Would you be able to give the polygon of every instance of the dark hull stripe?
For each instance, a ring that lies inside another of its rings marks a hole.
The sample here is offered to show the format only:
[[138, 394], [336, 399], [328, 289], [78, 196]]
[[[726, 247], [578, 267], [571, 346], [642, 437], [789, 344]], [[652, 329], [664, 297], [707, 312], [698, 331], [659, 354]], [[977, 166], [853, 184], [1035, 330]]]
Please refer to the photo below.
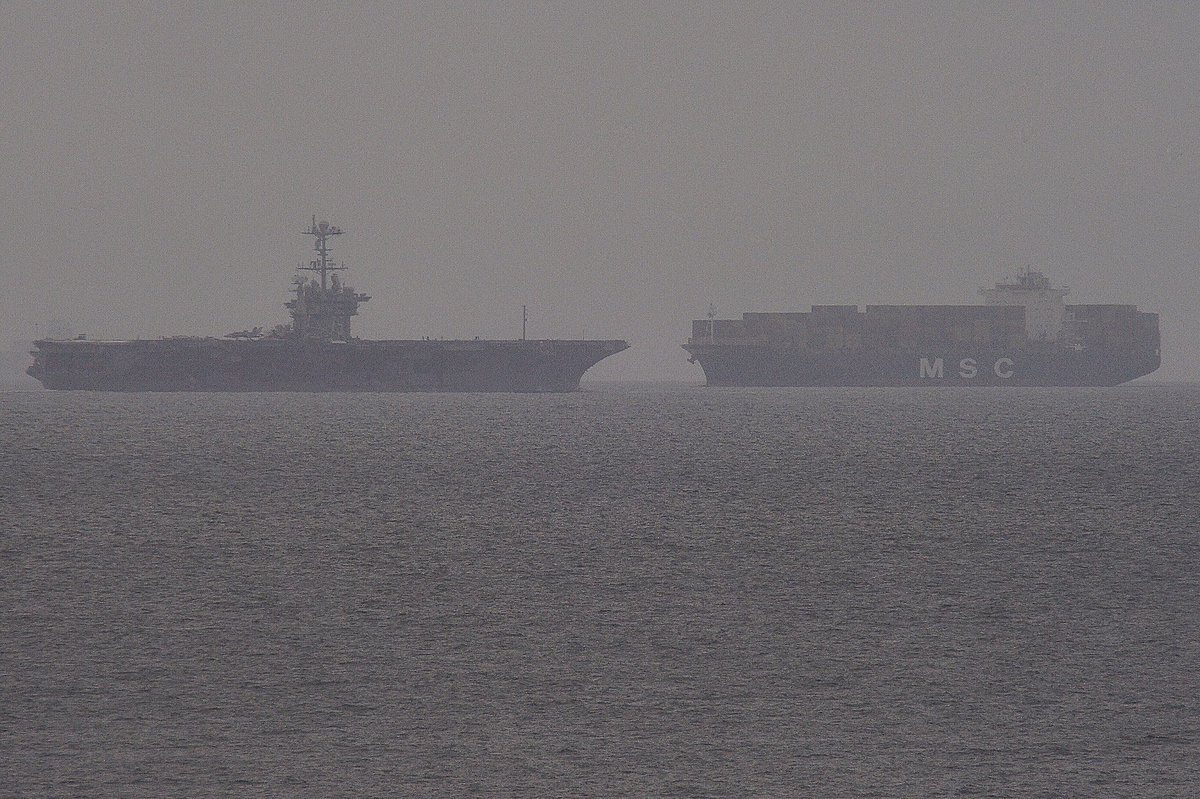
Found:
[[1160, 364], [1158, 349], [1118, 348], [1094, 348], [1084, 351], [1045, 349], [1031, 351], [1000, 349], [861, 352], [827, 353], [800, 353], [760, 346], [714, 344], [689, 344], [684, 347], [702, 367], [710, 386], [1114, 386], [1153, 372]]

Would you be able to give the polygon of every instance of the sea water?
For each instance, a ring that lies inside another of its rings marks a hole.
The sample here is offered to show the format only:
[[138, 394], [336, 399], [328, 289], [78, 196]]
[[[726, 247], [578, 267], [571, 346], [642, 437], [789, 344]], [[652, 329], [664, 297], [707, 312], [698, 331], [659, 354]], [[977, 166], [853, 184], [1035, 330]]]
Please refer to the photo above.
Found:
[[87, 796], [681, 796], [1185, 796], [1200, 790], [1200, 386], [1135, 385], [1108, 389], [740, 389], [589, 383], [572, 395], [140, 394], [13, 392], [0, 394], [0, 796]]

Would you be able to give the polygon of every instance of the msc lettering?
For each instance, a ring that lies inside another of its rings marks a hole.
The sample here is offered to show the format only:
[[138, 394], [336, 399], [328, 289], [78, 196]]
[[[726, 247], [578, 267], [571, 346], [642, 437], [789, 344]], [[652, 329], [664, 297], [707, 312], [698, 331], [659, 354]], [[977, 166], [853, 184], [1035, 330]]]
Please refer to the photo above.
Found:
[[[944, 358], [931, 359], [927, 357], [921, 357], [919, 363], [919, 377], [923, 379], [935, 378], [943, 379], [945, 375]], [[972, 380], [979, 376], [979, 365], [975, 358], [963, 358], [958, 363], [958, 376], [962, 379]], [[991, 368], [993, 372], [999, 379], [1010, 379], [1014, 373], [1014, 360], [1007, 357], [1001, 357], [995, 361]]]

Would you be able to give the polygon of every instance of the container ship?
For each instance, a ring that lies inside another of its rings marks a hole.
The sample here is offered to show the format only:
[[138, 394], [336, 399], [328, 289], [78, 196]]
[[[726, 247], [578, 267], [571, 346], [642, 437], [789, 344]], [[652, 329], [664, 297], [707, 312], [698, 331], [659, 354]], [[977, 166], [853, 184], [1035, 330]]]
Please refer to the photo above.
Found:
[[90, 340], [83, 336], [68, 340], [36, 340], [27, 372], [48, 389], [123, 391], [308, 391], [570, 392], [578, 389], [583, 373], [595, 363], [628, 347], [622, 340], [525, 340], [379, 340], [362, 340], [352, 336], [351, 319], [370, 297], [346, 285], [337, 273], [345, 268], [331, 260], [330, 239], [345, 232], [314, 217], [310, 228], [302, 232], [315, 238], [316, 259], [298, 269], [314, 273], [309, 279], [296, 276], [293, 299], [286, 303], [292, 321], [264, 333], [261, 328], [231, 333], [223, 338], [181, 336], [149, 340]]
[[1029, 269], [1012, 280], [981, 291], [984, 305], [869, 305], [862, 310], [857, 306], [815, 305], [806, 313], [745, 313], [740, 320], [716, 319], [711, 310], [707, 319], [693, 321], [691, 338], [683, 345], [693, 363], [700, 363], [709, 386], [1113, 386], [1148, 374], [1160, 367], [1159, 315], [1140, 311], [1133, 305], [1107, 304], [1070, 305], [1064, 301], [1069, 289], [1053, 286], [1045, 274]]

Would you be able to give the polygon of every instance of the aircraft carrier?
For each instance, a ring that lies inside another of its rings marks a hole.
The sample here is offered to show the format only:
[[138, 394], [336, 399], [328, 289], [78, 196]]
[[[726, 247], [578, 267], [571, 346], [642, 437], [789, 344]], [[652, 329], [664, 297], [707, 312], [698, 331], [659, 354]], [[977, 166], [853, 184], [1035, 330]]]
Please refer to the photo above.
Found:
[[879, 305], [869, 306], [817, 305], [803, 313], [745, 313], [740, 320], [716, 319], [710, 308], [709, 318], [692, 322], [692, 336], [684, 345], [693, 363], [700, 363], [709, 386], [1112, 386], [1155, 372], [1161, 363], [1158, 314], [1141, 312], [1133, 305], [1109, 304], [1069, 305], [1064, 301], [1069, 289], [1054, 286], [1044, 274], [1028, 269], [1014, 279], [982, 290], [983, 305]]
[[148, 340], [90, 340], [83, 336], [68, 340], [41, 339], [33, 343], [33, 363], [26, 371], [46, 388], [63, 390], [144, 391], [448, 391], [471, 392], [567, 392], [577, 390], [583, 373], [595, 363], [628, 347], [622, 340], [400, 340], [361, 340], [351, 334], [351, 319], [369, 297], [344, 284], [337, 273], [345, 268], [331, 260], [330, 239], [345, 232], [314, 217], [310, 228], [302, 232], [315, 238], [316, 259], [298, 268], [315, 274], [309, 280], [296, 276], [293, 299], [286, 303], [292, 321], [264, 333], [261, 328], [233, 333], [223, 338], [181, 336]]

